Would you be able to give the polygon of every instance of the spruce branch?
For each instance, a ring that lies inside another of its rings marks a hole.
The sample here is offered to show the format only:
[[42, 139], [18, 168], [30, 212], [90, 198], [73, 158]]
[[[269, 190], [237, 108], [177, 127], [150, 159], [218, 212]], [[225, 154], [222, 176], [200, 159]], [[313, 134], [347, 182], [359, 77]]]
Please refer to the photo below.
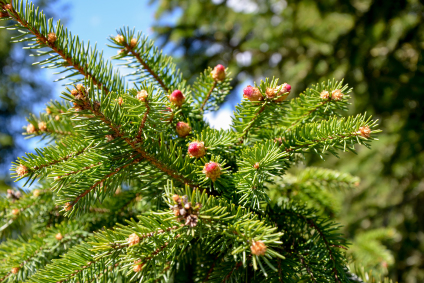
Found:
[[143, 130], [146, 124], [147, 118], [149, 114], [150, 110], [150, 107], [148, 101], [145, 102], [146, 109], [145, 114], [144, 112], [143, 118], [140, 124], [137, 136], [137, 139], [140, 143], [142, 141], [141, 137], [142, 137]]
[[[296, 259], [299, 252], [303, 253], [305, 260], [315, 261], [319, 258], [323, 260], [322, 265], [314, 267], [314, 271], [310, 270], [314, 275], [316, 280], [321, 279], [334, 280], [337, 282], [347, 282], [345, 267], [346, 261], [343, 254], [339, 249], [345, 249], [346, 243], [339, 232], [339, 227], [327, 219], [315, 215], [315, 211], [304, 207], [285, 202], [280, 206], [268, 206], [267, 209], [270, 214], [272, 220], [277, 224], [280, 229], [288, 229], [285, 231], [296, 231], [296, 235], [291, 236], [285, 241], [292, 242], [292, 247], [296, 250], [290, 251]], [[322, 255], [322, 251], [318, 247], [324, 247], [326, 255]]]
[[[25, 280], [36, 283], [60, 282], [173, 281], [187, 268], [194, 268], [189, 280], [215, 282], [249, 280], [253, 282], [279, 281], [350, 282], [345, 253], [346, 243], [339, 232], [339, 228], [328, 216], [334, 214], [333, 191], [353, 187], [359, 180], [352, 176], [318, 168], [302, 170], [294, 176], [284, 174], [299, 154], [314, 152], [321, 156], [327, 152], [337, 155], [338, 150], [353, 151], [356, 144], [368, 146], [375, 138], [377, 122], [364, 115], [340, 119], [340, 112], [347, 110], [349, 89], [342, 82], [330, 81], [309, 88], [297, 98], [285, 103], [292, 86], [267, 79], [254, 87], [248, 86], [243, 91], [244, 100], [236, 107], [231, 131], [210, 129], [202, 116], [208, 111], [218, 109], [230, 91], [230, 79], [224, 65], [203, 71], [192, 86], [188, 85], [170, 57], [166, 56], [146, 37], [127, 28], [119, 29], [117, 37], [110, 37], [111, 47], [121, 50], [114, 58], [126, 60], [123, 65], [136, 70], [130, 75], [135, 89], [128, 89], [119, 75], [95, 48], [86, 47], [78, 37], [74, 37], [58, 22], [55, 27], [34, 5], [15, 0], [13, 4], [0, 0], [1, 21], [11, 17], [18, 23], [9, 27], [22, 33], [12, 39], [16, 42], [31, 42], [27, 49], [36, 49], [35, 56], [51, 56], [36, 63], [43, 68], [60, 68], [61, 73], [70, 72], [59, 80], [70, 79], [74, 86], [62, 94], [68, 103], [51, 102], [40, 116], [29, 116], [28, 135], [56, 139], [55, 143], [17, 160], [11, 168], [18, 178], [26, 178], [27, 183], [47, 179], [39, 192], [8, 191], [8, 198], [0, 198], [0, 217], [1, 235], [5, 242], [0, 245], [0, 255], [7, 257], [0, 269], [0, 278], [8, 282]], [[53, 233], [58, 226], [76, 233], [74, 239], [67, 241], [72, 232]], [[14, 232], [23, 237], [18, 240], [9, 239]], [[68, 221], [64, 216], [78, 216]], [[84, 240], [77, 235], [91, 236]]]
[[214, 81], [204, 100], [202, 103], [202, 104], [200, 108], [201, 111], [204, 111], [204, 108], [210, 97], [212, 93], [216, 86], [217, 82], [218, 81]]
[[[15, 38], [17, 42], [21, 41], [32, 40], [36, 42], [30, 49], [37, 49], [41, 47], [48, 47], [59, 55], [53, 56], [38, 64], [52, 63], [48, 68], [53, 68], [66, 67], [64, 71], [70, 71], [71, 74], [61, 79], [73, 77], [78, 73], [82, 75], [85, 79], [90, 79], [97, 88], [102, 90], [106, 94], [112, 90], [118, 90], [124, 86], [118, 74], [111, 71], [111, 65], [103, 61], [101, 54], [99, 59], [97, 59], [98, 53], [96, 50], [89, 52], [89, 46], [86, 51], [82, 42], [77, 38], [72, 38], [66, 29], [58, 22], [56, 28], [53, 28], [53, 23], [51, 19], [47, 21], [44, 14], [35, 9], [34, 5], [17, 0], [13, 0], [10, 4], [10, 8], [7, 13], [20, 24], [16, 28], [22, 31], [22, 35]], [[50, 52], [38, 52], [40, 56], [50, 54]], [[22, 38], [30, 33], [35, 38]], [[73, 68], [76, 72], [71, 71], [70, 67]], [[79, 78], [74, 81], [80, 81]]]
[[[127, 163], [118, 167], [98, 181], [96, 182], [90, 187], [76, 196], [76, 197], [68, 201], [65, 206], [65, 210], [73, 212], [76, 204], [83, 198], [94, 191], [98, 186], [102, 184], [108, 180], [112, 177], [119, 173], [126, 168], [137, 163], [142, 159], [138, 158], [135, 158], [133, 157], [131, 162], [125, 162]], [[91, 169], [92, 167], [91, 168], [87, 168], [87, 169]], [[74, 185], [74, 189], [75, 191], [75, 187]]]
[[232, 119], [232, 128], [240, 135], [239, 143], [242, 144], [247, 141], [248, 137], [253, 142], [262, 140], [263, 136], [262, 131], [274, 129], [283, 116], [285, 109], [283, 101], [289, 93], [286, 92], [281, 95], [282, 89], [286, 86], [282, 85], [278, 86], [278, 79], [269, 80], [268, 77], [265, 81], [261, 81], [259, 87], [253, 88], [249, 85], [249, 91], [254, 93], [254, 96], [244, 95], [244, 100], [236, 106], [236, 110]]
[[[290, 131], [297, 126], [304, 123], [311, 122], [329, 117], [337, 114], [336, 110], [341, 110], [346, 111], [348, 103], [347, 100], [351, 97], [348, 95], [352, 89], [348, 89], [348, 85], [343, 85], [343, 80], [339, 82], [333, 79], [332, 81], [329, 80], [313, 86], [309, 88], [297, 98], [291, 100], [288, 105], [286, 113], [282, 121], [282, 129], [285, 131]], [[332, 93], [338, 90], [343, 94], [341, 97], [332, 97]]]
[[[193, 85], [194, 93], [193, 97], [194, 101], [194, 108], [199, 109], [201, 113], [208, 111], [214, 111], [218, 110], [220, 106], [225, 100], [231, 90], [230, 81], [231, 83], [231, 73], [227, 70], [221, 65], [217, 65], [214, 69], [221, 68], [216, 71], [211, 69], [210, 67], [200, 74]], [[213, 75], [217, 73], [217, 72], [221, 75], [221, 79]]]
[[[0, 254], [5, 260], [0, 269], [0, 274], [4, 274], [0, 281], [4, 281], [10, 279], [9, 281], [15, 281], [20, 279], [18, 278], [30, 278], [36, 269], [41, 269], [66, 246], [75, 244], [85, 239], [90, 233], [80, 229], [76, 222], [64, 222], [59, 225], [49, 228], [41, 234], [36, 236], [28, 241], [22, 239], [5, 241], [0, 247]], [[10, 270], [13, 268], [19, 268], [18, 274], [14, 274]]]
[[12, 171], [16, 172], [20, 166], [25, 166], [26, 170], [26, 174], [20, 175], [16, 173], [12, 173], [12, 176], [18, 177], [19, 180], [25, 177], [27, 180], [26, 184], [34, 180], [38, 177], [49, 172], [51, 168], [87, 152], [96, 146], [94, 142], [88, 143], [79, 141], [73, 137], [69, 137], [71, 138], [63, 139], [55, 145], [48, 146], [43, 149], [36, 149], [37, 154], [27, 153], [26, 156], [20, 158], [15, 162], [11, 169]]
[[[285, 133], [281, 138], [276, 138], [277, 142], [281, 143], [282, 150], [292, 154], [294, 153], [314, 151], [322, 157], [321, 153], [328, 151], [337, 156], [335, 149], [343, 149], [344, 151], [348, 150], [354, 153], [354, 144], [357, 143], [369, 147], [369, 143], [367, 142], [374, 140], [370, 134], [374, 133], [380, 132], [372, 129], [377, 126], [377, 121], [372, 121], [371, 118], [364, 115], [357, 115], [356, 117], [340, 118], [332, 117], [327, 121], [322, 121], [318, 123], [311, 123], [298, 127], [294, 130]], [[365, 136], [360, 129], [362, 127], [366, 127], [371, 130], [369, 135]]]
[[134, 76], [134, 80], [136, 83], [145, 82], [151, 82], [155, 84], [166, 93], [169, 93], [174, 90], [180, 89], [182, 92], [185, 87], [186, 83], [183, 79], [180, 71], [172, 61], [171, 57], [162, 54], [156, 46], [155, 48], [153, 41], [150, 40], [140, 32], [136, 34], [134, 30], [129, 30], [129, 28], [122, 28], [117, 31], [118, 35], [115, 37], [110, 37], [109, 41], [113, 44], [109, 46], [121, 50], [118, 55], [113, 58], [118, 59], [123, 59], [127, 61], [125, 64], [128, 68], [133, 68], [137, 70], [133, 73], [129, 74], [129, 76]]
[[[83, 105], [84, 109], [88, 109], [92, 113], [101, 121], [108, 127], [112, 130], [114, 136], [118, 137], [122, 139], [135, 151], [140, 154], [142, 158], [148, 161], [157, 168], [168, 175], [182, 183], [186, 183], [193, 187], [195, 186], [192, 181], [185, 178], [173, 170], [169, 168], [158, 160], [153, 156], [149, 154], [138, 145], [137, 145], [136, 141], [131, 140], [124, 132], [120, 130], [119, 126], [115, 125], [101, 110], [100, 112], [100, 107], [96, 107], [90, 103], [88, 99], [83, 99], [80, 103]], [[86, 97], [87, 97], [87, 94], [82, 94]]]
[[128, 43], [124, 41], [123, 46], [124, 44], [125, 50], [126, 52], [130, 52], [137, 60], [143, 67], [159, 84], [166, 93], [168, 93], [170, 90], [164, 83], [160, 77], [155, 73], [141, 57], [141, 55], [138, 51], [137, 53], [134, 48], [137, 48], [135, 47], [131, 47]]
[[[52, 193], [47, 189], [42, 188], [38, 189], [35, 189], [34, 192], [28, 193], [23, 193], [19, 200], [12, 202], [7, 199], [1, 199], [0, 224], [0, 234], [1, 238], [5, 238], [11, 234], [16, 229], [25, 223], [38, 218], [38, 223], [43, 217], [44, 211], [51, 211], [55, 209], [54, 202], [52, 198]], [[30, 230], [29, 226], [27, 230]]]

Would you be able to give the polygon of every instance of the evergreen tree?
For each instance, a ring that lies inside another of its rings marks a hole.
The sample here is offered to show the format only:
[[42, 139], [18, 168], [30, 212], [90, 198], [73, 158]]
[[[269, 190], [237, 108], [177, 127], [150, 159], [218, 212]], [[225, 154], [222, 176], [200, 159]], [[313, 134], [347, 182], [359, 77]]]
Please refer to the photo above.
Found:
[[[39, 65], [60, 69], [71, 82], [62, 94], [65, 101], [49, 103], [46, 113], [30, 116], [25, 131], [28, 137], [41, 136], [51, 140], [51, 144], [16, 160], [11, 169], [16, 180], [26, 180], [25, 185], [37, 182], [38, 188], [30, 192], [24, 190], [11, 192], [8, 198], [1, 198], [1, 256], [0, 277], [3, 282], [338, 282], [362, 282], [370, 278], [360, 273], [354, 274], [347, 269], [346, 249], [348, 245], [340, 233], [337, 225], [327, 214], [308, 206], [309, 202], [321, 203], [318, 207], [330, 207], [325, 198], [331, 191], [354, 186], [358, 178], [320, 168], [303, 169], [294, 182], [285, 176], [286, 170], [307, 154], [336, 155], [341, 151], [354, 151], [357, 144], [369, 147], [378, 132], [376, 120], [365, 114], [342, 118], [341, 111], [347, 110], [350, 90], [342, 81], [329, 80], [306, 89], [298, 98], [285, 102], [292, 88], [288, 83], [279, 84], [277, 79], [267, 79], [243, 90], [244, 99], [235, 108], [231, 131], [211, 129], [202, 117], [205, 112], [217, 109], [230, 91], [230, 72], [220, 64], [202, 73], [192, 86], [186, 82], [170, 57], [163, 55], [146, 36], [126, 28], [119, 29], [117, 37], [110, 37], [110, 47], [118, 49], [118, 54], [114, 59], [123, 60], [125, 66], [136, 69], [129, 77], [130, 86], [95, 47], [86, 45], [59, 23], [47, 18], [36, 6], [18, 0], [12, 1], [0, 0], [2, 20], [15, 20], [7, 29], [17, 29], [21, 34], [12, 38], [16, 42], [27, 42], [40, 58]], [[296, 183], [307, 198], [291, 197], [290, 185]]]
[[[359, 238], [373, 235], [391, 251], [391, 256], [361, 244], [361, 260], [366, 256], [373, 260], [366, 260], [375, 271], [388, 268], [392, 278], [400, 282], [424, 282], [424, 248], [422, 235], [424, 231], [424, 192], [421, 187], [424, 182], [424, 136], [423, 131], [424, 109], [422, 99], [424, 91], [423, 45], [424, 31], [424, 2], [413, 0], [384, 1], [378, 0], [323, 0], [319, 1], [305, 0], [290, 1], [274, 0], [155, 0], [158, 6], [156, 32], [161, 42], [173, 48], [179, 56], [178, 64], [186, 78], [190, 79], [207, 66], [219, 63], [228, 66], [236, 75], [232, 83], [236, 85], [246, 80], [276, 76], [290, 82], [296, 94], [317, 81], [345, 78], [345, 82], [356, 86], [349, 113], [369, 113], [381, 120], [380, 127], [383, 131], [372, 152], [358, 151], [358, 157], [326, 158], [325, 166], [360, 176], [362, 181], [357, 188], [340, 195], [343, 206], [336, 215], [340, 222], [344, 224], [343, 230], [350, 241], [363, 243]], [[323, 164], [318, 158], [311, 156], [306, 163], [316, 166]], [[238, 98], [234, 91], [228, 100], [235, 105]], [[171, 12], [173, 21], [167, 20]]]

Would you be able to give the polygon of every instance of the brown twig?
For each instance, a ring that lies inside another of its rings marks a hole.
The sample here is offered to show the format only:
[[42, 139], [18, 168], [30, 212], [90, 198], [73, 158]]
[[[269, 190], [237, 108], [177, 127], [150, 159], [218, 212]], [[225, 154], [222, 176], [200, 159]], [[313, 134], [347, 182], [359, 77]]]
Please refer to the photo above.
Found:
[[210, 96], [215, 88], [217, 84], [217, 82], [215, 79], [214, 82], [205, 99], [202, 104], [200, 108], [201, 111], [204, 111], [204, 107], [209, 99], [210, 97]]
[[142, 140], [142, 138], [141, 138], [144, 127], [147, 120], [147, 116], [148, 116], [150, 111], [150, 107], [148, 103], [148, 101], [145, 102], [146, 108], [146, 112], [144, 114], [141, 124], [140, 124], [137, 136], [137, 139], [140, 143]]
[[240, 144], [242, 144], [244, 140], [247, 136], [249, 131], [252, 127], [255, 121], [259, 116], [265, 109], [267, 104], [265, 103], [264, 103], [261, 108], [252, 119], [251, 118], [250, 124], [244, 131], [244, 133], [242, 137], [240, 139]]
[[141, 57], [139, 53], [137, 52], [126, 43], [124, 43], [124, 45], [127, 51], [129, 51], [139, 62], [143, 67], [145, 69], [149, 72], [160, 85], [167, 94], [169, 91], [169, 89], [162, 80], [149, 66]]
[[86, 190], [81, 194], [73, 201], [72, 200], [72, 205], [76, 204], [78, 201], [89, 193], [100, 184], [105, 181], [112, 176], [116, 174], [127, 167], [134, 164], [139, 162], [142, 159], [138, 158], [136, 159], [135, 159], [130, 163], [128, 163], [120, 167], [119, 167], [110, 173], [105, 176], [102, 180], [98, 181], [88, 189]]
[[100, 90], [101, 88], [106, 95], [109, 91], [104, 85], [97, 80], [94, 74], [87, 71], [81, 66], [78, 65], [73, 62], [73, 58], [68, 56], [65, 52], [56, 46], [55, 43], [50, 43], [46, 37], [37, 30], [32, 28], [28, 22], [24, 21], [18, 14], [13, 6], [13, 0], [10, 4], [11, 6], [10, 15], [24, 27], [28, 29], [30, 32], [36, 36], [39, 42], [49, 47], [62, 57], [66, 61], [68, 65], [73, 67], [75, 69], [81, 74], [85, 77], [91, 79], [94, 85], [96, 85]]
[[332, 140], [336, 138], [347, 138], [359, 135], [361, 135], [356, 132], [354, 132], [347, 135], [337, 135], [331, 136], [324, 138], [313, 140], [312, 141], [313, 143], [304, 144], [300, 146], [296, 147], [292, 147], [283, 149], [284, 151], [289, 152], [303, 148], [308, 147], [315, 144], [316, 143], [328, 140]]
[[292, 128], [296, 125], [301, 121], [303, 120], [303, 118], [311, 114], [316, 111], [321, 107], [325, 105], [330, 102], [331, 102], [331, 98], [327, 98], [329, 99], [321, 102], [320, 102], [318, 106], [313, 109], [312, 109], [303, 115], [289, 126], [286, 130], [287, 131], [291, 131], [291, 127]]
[[310, 276], [314, 283], [316, 283], [316, 281], [313, 274], [310, 269], [310, 267], [306, 264], [303, 256], [299, 253], [300, 259], [300, 260], [302, 264], [305, 268], [307, 272]]

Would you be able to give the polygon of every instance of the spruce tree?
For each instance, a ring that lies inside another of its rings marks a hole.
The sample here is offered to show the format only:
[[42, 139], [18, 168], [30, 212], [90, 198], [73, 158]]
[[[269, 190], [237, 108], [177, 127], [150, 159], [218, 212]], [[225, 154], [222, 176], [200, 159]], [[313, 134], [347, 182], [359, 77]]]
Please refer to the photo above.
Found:
[[341, 81], [332, 80], [319, 83], [305, 90], [298, 98], [287, 100], [292, 87], [275, 79], [266, 79], [243, 90], [243, 100], [236, 106], [231, 130], [218, 130], [210, 128], [203, 118], [204, 113], [218, 109], [230, 91], [230, 71], [221, 65], [205, 70], [191, 86], [186, 82], [170, 57], [166, 56], [145, 36], [127, 28], [118, 29], [116, 36], [110, 37], [110, 47], [119, 50], [113, 59], [122, 60], [122, 64], [134, 70], [126, 81], [96, 49], [70, 33], [59, 21], [55, 23], [33, 5], [17, 0], [11, 2], [0, 0], [2, 19], [16, 21], [9, 29], [16, 29], [21, 33], [12, 40], [16, 42], [28, 42], [28, 46], [40, 59], [38, 65], [59, 70], [69, 82], [62, 96], [64, 100], [48, 104], [46, 113], [30, 116], [24, 130], [27, 137], [41, 137], [49, 140], [50, 144], [16, 160], [11, 169], [16, 180], [24, 180], [26, 186], [33, 184], [37, 189], [14, 191], [1, 200], [1, 208], [0, 280], [4, 282], [362, 282], [359, 277], [348, 270], [346, 252], [348, 244], [338, 230], [339, 226], [327, 214], [312, 207], [331, 207], [326, 197], [332, 191], [354, 186], [358, 178], [322, 168], [302, 168], [295, 177], [286, 174], [289, 167], [295, 167], [305, 154], [337, 155], [339, 151], [354, 151], [357, 145], [369, 146], [375, 138], [377, 122], [365, 114], [343, 118], [342, 111], [347, 110], [351, 89]]

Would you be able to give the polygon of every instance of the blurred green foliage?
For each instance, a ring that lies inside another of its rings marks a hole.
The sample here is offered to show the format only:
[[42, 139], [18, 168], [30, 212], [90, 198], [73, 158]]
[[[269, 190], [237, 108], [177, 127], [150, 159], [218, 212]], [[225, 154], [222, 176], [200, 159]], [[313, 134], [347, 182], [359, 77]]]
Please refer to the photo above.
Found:
[[[197, 76], [201, 69], [220, 63], [227, 65], [235, 76], [234, 85], [260, 78], [276, 76], [293, 86], [292, 93], [299, 93], [314, 82], [334, 78], [345, 78], [347, 83], [355, 86], [353, 97], [352, 113], [366, 111], [381, 120], [381, 127], [384, 131], [372, 151], [360, 151], [356, 159], [343, 154], [340, 159], [329, 157], [333, 168], [359, 176], [362, 181], [358, 187], [347, 191], [340, 196], [343, 205], [337, 213], [347, 235], [355, 245], [351, 252], [368, 268], [382, 271], [388, 266], [390, 277], [399, 282], [424, 282], [424, 112], [424, 66], [423, 62], [424, 36], [424, 4], [419, 1], [352, 0], [348, 1], [326, 0], [315, 1], [309, 0], [290, 1], [272, 0], [150, 0], [159, 5], [155, 30], [165, 46], [169, 45], [180, 58], [179, 64], [184, 74], [191, 74], [189, 78]], [[364, 257], [367, 249], [384, 256]], [[233, 93], [232, 100], [239, 100], [241, 93]], [[172, 21], [176, 15], [176, 24], [166, 24]], [[308, 160], [313, 164], [319, 160]]]

